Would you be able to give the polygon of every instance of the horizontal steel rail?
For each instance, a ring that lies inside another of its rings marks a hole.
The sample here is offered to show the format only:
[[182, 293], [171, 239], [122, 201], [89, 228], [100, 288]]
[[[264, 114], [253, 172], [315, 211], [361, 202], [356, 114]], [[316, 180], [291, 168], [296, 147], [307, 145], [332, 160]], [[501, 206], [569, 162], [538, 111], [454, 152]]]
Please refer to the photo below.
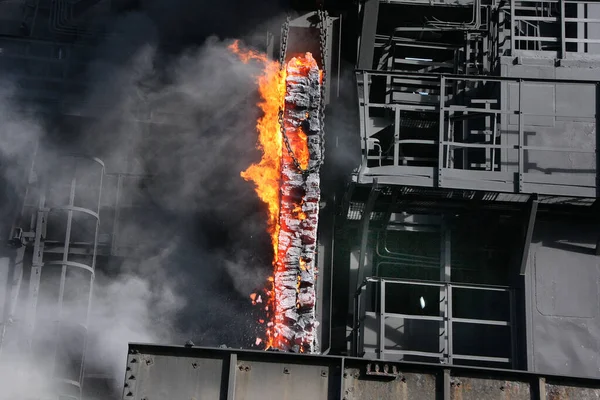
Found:
[[[600, 23], [600, 19], [596, 18], [566, 17], [565, 10], [567, 6], [591, 7], [599, 5], [597, 1], [567, 0], [546, 1], [543, 3], [553, 4], [558, 8], [557, 15], [538, 15], [533, 16], [525, 15], [517, 15], [522, 9], [529, 10], [538, 10], [543, 14], [543, 9], [539, 7], [540, 2], [537, 0], [519, 0], [519, 6], [516, 5], [516, 1], [511, 1], [510, 8], [503, 10], [510, 23], [510, 49], [513, 56], [518, 54], [518, 50], [531, 50], [529, 49], [519, 49], [518, 42], [558, 43], [557, 55], [559, 59], [567, 58], [569, 53], [589, 54], [587, 48], [581, 49], [580, 45], [575, 51], [567, 50], [567, 43], [586, 44], [600, 44], [600, 37], [578, 37], [574, 38], [570, 37], [566, 37], [566, 28], [567, 24], [576, 24], [586, 26]], [[525, 32], [517, 33], [520, 24], [525, 24], [527, 27], [532, 26], [535, 32], [539, 32], [539, 27], [543, 24], [548, 24], [552, 25], [556, 28], [557, 36], [542, 36], [537, 33], [532, 35], [526, 27]], [[593, 56], [600, 56], [600, 53], [594, 53]], [[528, 9], [527, 4], [532, 4]]]
[[[434, 358], [441, 361], [446, 359], [451, 363], [455, 360], [462, 360], [498, 363], [510, 363], [514, 361], [509, 357], [493, 357], [485, 355], [472, 355], [458, 354], [453, 352], [453, 323], [507, 327], [511, 328], [514, 323], [512, 319], [514, 314], [510, 310], [513, 306], [513, 289], [507, 286], [476, 284], [468, 284], [407, 279], [369, 277], [364, 280], [355, 294], [354, 321], [352, 332], [353, 336], [353, 351], [356, 356], [364, 353], [364, 343], [361, 344], [364, 327], [363, 320], [367, 317], [378, 321], [376, 333], [378, 338], [376, 353], [378, 359], [386, 359], [384, 355], [415, 356]], [[471, 290], [508, 293], [509, 320], [494, 320], [479, 318], [458, 318], [453, 316], [451, 299], [445, 302], [445, 310], [442, 315], [422, 315], [390, 312], [386, 311], [386, 294], [388, 284], [445, 288], [445, 292], [448, 297], [452, 296], [453, 290]], [[444, 336], [445, 347], [436, 352], [405, 349], [389, 348], [386, 344], [387, 337], [385, 333], [386, 323], [390, 319], [397, 319], [446, 323], [448, 331]], [[364, 306], [366, 290], [369, 284], [375, 284], [379, 305], [378, 311], [367, 311]], [[514, 342], [513, 330], [511, 329], [511, 349]]]

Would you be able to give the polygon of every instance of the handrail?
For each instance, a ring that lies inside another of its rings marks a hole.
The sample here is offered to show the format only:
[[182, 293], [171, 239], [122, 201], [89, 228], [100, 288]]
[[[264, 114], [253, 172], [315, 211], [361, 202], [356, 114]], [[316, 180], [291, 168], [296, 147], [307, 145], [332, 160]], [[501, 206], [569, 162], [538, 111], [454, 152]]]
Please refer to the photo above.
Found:
[[[557, 55], [559, 59], [565, 58], [568, 53], [580, 53], [585, 54], [589, 53], [587, 49], [582, 50], [578, 48], [574, 51], [567, 49], [567, 43], [590, 44], [600, 44], [600, 36], [596, 38], [582, 37], [566, 37], [566, 25], [574, 23], [587, 24], [596, 24], [600, 23], [600, 18], [594, 18], [566, 17], [565, 8], [568, 5], [577, 5], [585, 7], [589, 6], [598, 5], [597, 1], [567, 0], [557, 0], [553, 1], [542, 2], [542, 8], [541, 15], [530, 16], [528, 15], [518, 15], [519, 9], [515, 6], [515, 2], [511, 0], [510, 9], [504, 7], [502, 11], [510, 20], [510, 41], [511, 51], [529, 50], [518, 48], [517, 42], [521, 41], [526, 42], [537, 41], [535, 42], [558, 43]], [[524, 35], [516, 35], [517, 23], [530, 24], [527, 26], [534, 26], [539, 31], [540, 23], [547, 23], [554, 24], [558, 33], [556, 36], [539, 36], [539, 33], [533, 36], [527, 33]], [[554, 17], [549, 14], [544, 16], [544, 9], [545, 3], [557, 5], [559, 9]], [[527, 3], [534, 3], [537, 11], [537, 5], [541, 2], [538, 0], [520, 0], [521, 6], [526, 6]], [[600, 51], [595, 54], [600, 56]]]
[[[552, 124], [561, 123], [560, 120], [594, 124], [598, 115], [593, 109], [586, 108], [585, 112], [568, 109], [535, 110], [528, 107], [525, 96], [537, 85], [544, 84], [556, 87], [567, 85], [591, 90], [582, 90], [582, 96], [600, 87], [600, 80], [570, 80], [526, 79], [507, 77], [395, 72], [366, 70], [356, 70], [363, 145], [363, 161], [358, 178], [366, 182], [374, 175], [399, 176], [407, 176], [419, 186], [437, 185], [441, 187], [479, 188], [518, 193], [534, 191], [545, 194], [570, 194], [584, 197], [595, 196], [595, 184], [591, 183], [596, 172], [590, 168], [555, 165], [539, 166], [551, 170], [553, 166], [571, 172], [569, 180], [560, 171], [547, 177], [537, 173], [529, 158], [535, 152], [555, 152], [588, 157], [596, 152], [596, 145], [585, 140], [580, 147], [573, 147], [566, 143], [532, 142], [528, 135], [532, 134], [542, 139], [547, 131], [532, 119], [547, 119]], [[366, 141], [381, 129], [369, 123], [371, 112], [376, 109], [387, 110], [386, 124], [393, 128], [389, 149], [380, 157], [369, 152]], [[371, 90], [376, 77], [391, 77], [402, 80], [391, 101], [383, 95], [388, 91], [375, 92]], [[411, 129], [411, 120], [433, 123], [427, 137], [417, 136]], [[510, 89], [519, 100], [506, 105], [497, 100], [499, 93]], [[478, 155], [474, 150], [460, 153], [457, 149], [483, 149], [485, 154]], [[438, 145], [438, 157], [425, 147]], [[427, 81], [428, 87], [422, 87], [426, 95], [419, 95], [421, 81]], [[475, 104], [475, 100], [489, 100], [490, 95], [496, 102]], [[480, 95], [477, 88], [487, 89]], [[438, 129], [438, 138], [432, 132]], [[377, 166], [383, 169], [369, 171]], [[466, 88], [456, 92], [458, 86]], [[430, 171], [437, 169], [436, 175]]]
[[503, 285], [475, 284], [467, 284], [448, 282], [443, 282], [427, 280], [394, 278], [384, 278], [371, 276], [364, 279], [357, 292], [355, 293], [359, 293], [361, 288], [365, 287], [369, 283], [378, 283], [382, 282], [394, 284], [412, 284], [422, 286], [432, 286], [437, 287], [450, 286], [461, 289], [484, 290], [503, 291], [507, 292], [513, 289], [509, 286]]
[[580, 79], [576, 80], [570, 79], [562, 79], [560, 78], [551, 80], [542, 78], [519, 78], [498, 76], [486, 75], [468, 75], [454, 74], [436, 73], [392, 71], [385, 71], [369, 69], [355, 69], [355, 75], [388, 76], [434, 78], [444, 78], [448, 80], [467, 80], [475, 82], [517, 82], [522, 81], [526, 83], [530, 82], [535, 83], [547, 83], [551, 84], [555, 83], [562, 84], [575, 84], [596, 83], [600, 83], [600, 77], [597, 79]]
[[[514, 363], [515, 359], [514, 348], [514, 342], [516, 338], [514, 332], [514, 314], [511, 310], [515, 307], [514, 298], [514, 289], [506, 286], [474, 284], [391, 278], [367, 277], [359, 287], [354, 296], [354, 311], [352, 333], [352, 350], [355, 356], [364, 351], [360, 341], [364, 340], [364, 320], [366, 316], [377, 319], [375, 332], [377, 336], [376, 353], [378, 359], [385, 359], [385, 355], [416, 356], [435, 358], [453, 365], [453, 360], [466, 360], [499, 363]], [[456, 354], [453, 349], [453, 323], [483, 325], [501, 327], [508, 327], [510, 331], [509, 357], [502, 357], [483, 355], [476, 355]], [[440, 348], [436, 351], [417, 351], [410, 349], [393, 349], [386, 346], [386, 319], [416, 320], [438, 322], [442, 330], [440, 334]], [[426, 315], [386, 312], [386, 284], [397, 284], [436, 287], [440, 288], [440, 296], [444, 296], [444, 300], [439, 303], [444, 306], [440, 309], [440, 315]], [[462, 290], [478, 290], [495, 292], [508, 293], [508, 320], [497, 320], [477, 318], [453, 317], [453, 310], [452, 305], [453, 293], [455, 289]], [[366, 287], [370, 284], [376, 284], [377, 291], [375, 295], [378, 299], [379, 308], [373, 311], [367, 311], [364, 296]]]

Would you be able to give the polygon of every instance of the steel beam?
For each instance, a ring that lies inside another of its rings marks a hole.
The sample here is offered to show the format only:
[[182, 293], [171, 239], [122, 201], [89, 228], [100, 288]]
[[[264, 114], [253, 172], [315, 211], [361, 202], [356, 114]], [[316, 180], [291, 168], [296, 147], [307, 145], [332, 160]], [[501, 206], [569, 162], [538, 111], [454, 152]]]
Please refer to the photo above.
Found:
[[533, 194], [529, 201], [529, 208], [527, 228], [526, 228], [524, 245], [522, 251], [520, 266], [520, 274], [525, 275], [527, 264], [530, 246], [532, 238], [535, 222], [538, 206], [539, 202], [537, 194]]
[[373, 68], [373, 61], [377, 27], [377, 23], [379, 10], [379, 4], [380, 0], [367, 0], [362, 6], [362, 26], [359, 45], [357, 65], [359, 69], [369, 69]]
[[227, 388], [227, 400], [235, 400], [235, 390], [237, 363], [237, 353], [231, 353], [229, 357], [229, 374]]
[[365, 261], [368, 241], [370, 221], [370, 217], [376, 201], [380, 193], [380, 189], [376, 179], [374, 179], [371, 190], [364, 208], [361, 223], [361, 240], [358, 271], [357, 272], [357, 278], [356, 289], [358, 290], [364, 278]]
[[[136, 379], [127, 379], [128, 385], [123, 394], [123, 400], [142, 399], [149, 393], [186, 393], [188, 398], [205, 398], [222, 390], [221, 382], [233, 374], [237, 376], [236, 389], [247, 399], [260, 399], [273, 397], [273, 393], [285, 393], [284, 397], [291, 400], [311, 398], [326, 399], [364, 399], [379, 398], [383, 400], [402, 398], [428, 399], [473, 398], [499, 398], [544, 399], [551, 390], [568, 390], [569, 398], [596, 398], [600, 393], [600, 380], [566, 377], [488, 368], [425, 363], [397, 362], [337, 356], [309, 355], [279, 352], [226, 349], [130, 344], [129, 349], [127, 378], [135, 375]], [[228, 360], [237, 359], [237, 368], [232, 368]], [[234, 393], [231, 385], [225, 393]]]
[[443, 372], [443, 380], [442, 384], [443, 396], [443, 400], [450, 400], [452, 399], [451, 390], [451, 371], [448, 369], [444, 369]]

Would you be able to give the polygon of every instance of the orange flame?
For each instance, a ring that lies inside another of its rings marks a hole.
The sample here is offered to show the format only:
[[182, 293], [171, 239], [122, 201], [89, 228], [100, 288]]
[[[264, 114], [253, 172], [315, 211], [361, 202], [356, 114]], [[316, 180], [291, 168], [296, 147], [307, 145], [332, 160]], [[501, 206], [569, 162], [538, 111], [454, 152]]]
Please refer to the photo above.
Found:
[[[302, 209], [302, 204], [295, 204], [282, 210], [280, 190], [282, 177], [281, 170], [282, 162], [291, 164], [291, 156], [287, 151], [283, 152], [283, 140], [279, 118], [279, 112], [285, 108], [286, 80], [286, 69], [281, 69], [277, 62], [269, 60], [265, 54], [249, 50], [241, 50], [237, 40], [228, 48], [245, 63], [252, 61], [260, 62], [264, 65], [263, 74], [257, 78], [261, 100], [258, 104], [263, 113], [256, 125], [259, 134], [257, 148], [263, 152], [260, 162], [253, 164], [240, 174], [244, 179], [254, 183], [257, 195], [268, 206], [268, 231], [271, 237], [274, 253], [273, 267], [274, 272], [286, 268], [279, 262], [288, 250], [279, 248], [280, 212], [290, 213], [296, 218], [303, 220], [308, 218]], [[268, 279], [270, 288], [264, 291], [268, 300], [264, 308], [268, 316], [265, 345], [267, 349], [272, 347], [281, 348], [284, 340], [278, 333], [278, 325], [283, 323], [284, 316], [277, 306], [277, 293], [275, 277], [271, 275]], [[301, 128], [285, 124], [286, 130], [292, 152], [302, 168], [306, 169], [309, 164], [309, 152], [307, 135]], [[308, 53], [302, 57], [296, 57], [289, 61], [287, 67], [308, 71], [314, 61], [312, 54]], [[254, 293], [250, 297], [253, 304], [259, 303], [260, 296]], [[306, 271], [306, 263], [301, 259], [301, 269]], [[256, 346], [263, 341], [257, 338]]]
[[254, 182], [257, 195], [268, 207], [268, 230], [272, 238], [273, 250], [277, 255], [277, 247], [279, 228], [278, 222], [280, 205], [279, 192], [281, 175], [280, 168], [282, 152], [282, 145], [281, 130], [279, 122], [279, 110], [283, 108], [285, 99], [285, 70], [281, 70], [277, 62], [269, 60], [266, 55], [249, 50], [240, 50], [238, 40], [228, 47], [233, 52], [238, 55], [243, 62], [248, 63], [251, 59], [265, 64], [263, 74], [258, 78], [259, 92], [262, 100], [258, 105], [263, 112], [263, 116], [257, 121], [257, 128], [259, 135], [257, 148], [263, 151], [262, 158], [258, 164], [253, 164], [240, 174], [245, 180]]

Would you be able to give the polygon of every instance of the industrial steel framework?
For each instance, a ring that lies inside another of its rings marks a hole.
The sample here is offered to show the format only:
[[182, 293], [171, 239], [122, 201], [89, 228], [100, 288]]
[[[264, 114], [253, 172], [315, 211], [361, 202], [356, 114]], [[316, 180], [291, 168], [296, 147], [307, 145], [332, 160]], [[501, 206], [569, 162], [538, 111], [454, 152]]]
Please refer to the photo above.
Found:
[[[361, 157], [344, 190], [323, 196], [319, 218], [317, 306], [323, 352], [340, 356], [313, 356], [218, 349], [130, 346], [123, 399], [152, 399], [153, 393], [174, 393], [173, 398], [261, 398], [286, 392], [292, 398], [524, 398], [596, 398], [600, 390], [597, 380], [563, 377], [555, 374], [600, 378], [600, 317], [598, 313], [598, 187], [597, 130], [600, 106], [600, 3], [588, 0], [364, 0], [351, 9], [332, 5], [324, 29], [326, 49], [321, 49], [314, 10], [289, 22], [288, 52], [324, 53], [319, 61], [326, 74], [326, 98], [331, 110], [347, 88], [340, 85], [341, 58], [352, 58], [357, 102], [355, 127], [347, 117], [338, 127], [330, 110], [325, 119], [326, 152], [343, 142], [355, 145]], [[132, 244], [121, 230], [136, 204], [125, 196], [126, 187], [152, 178], [86, 158], [38, 161], [27, 174], [27, 191], [9, 238], [9, 265], [0, 274], [0, 281], [7, 289], [2, 311], [0, 353], [27, 354], [49, 360], [62, 397], [81, 399], [88, 317], [97, 257], [129, 257]], [[107, 107], [73, 107], [75, 100], [90, 87], [84, 73], [97, 39], [106, 33], [85, 26], [85, 17], [106, 12], [113, 1], [0, 1], [0, 66], [14, 77], [20, 101], [44, 103], [47, 113], [80, 118], [102, 118]], [[142, 126], [172, 121], [143, 103], [130, 118]], [[276, 34], [268, 33], [266, 51], [278, 59]], [[349, 31], [357, 13], [359, 22], [354, 36], [342, 30], [342, 21], [349, 13]], [[356, 55], [346, 56], [342, 48], [356, 47]], [[115, 197], [103, 198], [104, 187]], [[67, 342], [77, 350], [66, 354]]]

